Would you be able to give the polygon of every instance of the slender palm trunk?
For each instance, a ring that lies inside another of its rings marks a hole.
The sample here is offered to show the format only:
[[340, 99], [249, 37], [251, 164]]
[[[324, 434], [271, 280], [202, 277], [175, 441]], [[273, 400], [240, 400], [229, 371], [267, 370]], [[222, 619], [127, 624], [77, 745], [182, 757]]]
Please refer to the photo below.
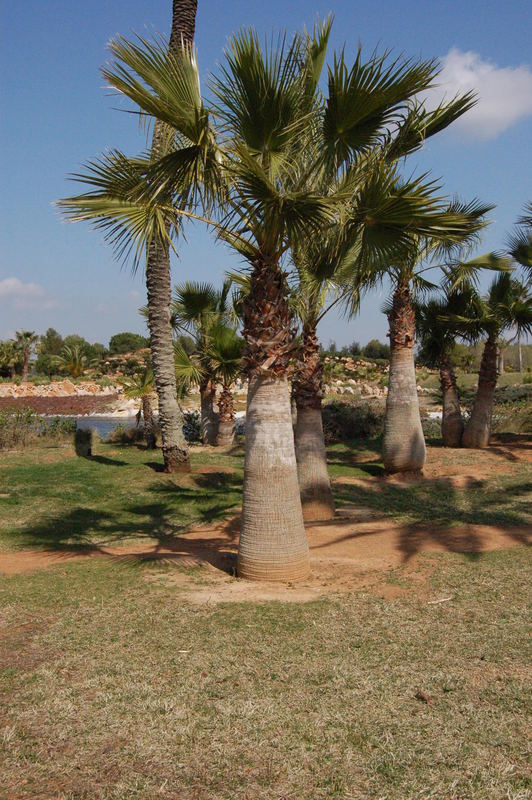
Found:
[[233, 397], [229, 386], [224, 384], [218, 404], [219, 412], [219, 416], [218, 433], [216, 443], [219, 446], [230, 446], [234, 443], [235, 423]]
[[443, 350], [440, 359], [440, 382], [443, 400], [442, 424], [441, 427], [443, 444], [447, 447], [457, 448], [460, 447], [463, 432], [463, 423], [460, 406], [460, 402], [454, 370], [449, 354]]
[[522, 373], [523, 371], [522, 347], [521, 338], [521, 333], [519, 329], [517, 334], [518, 346], [518, 354], [519, 372]]
[[[167, 243], [154, 241], [149, 249], [146, 270], [146, 277], [148, 297], [148, 323], [154, 375], [158, 397], [163, 456], [166, 472], [190, 471], [189, 453], [183, 433], [183, 416], [177, 402], [177, 390], [175, 374], [172, 329], [170, 322], [170, 305], [171, 299], [170, 276], [170, 255]], [[187, 47], [192, 45], [195, 27], [196, 0], [173, 0], [172, 26], [169, 47], [170, 52], [175, 51], [182, 41]], [[152, 146], [152, 151], [155, 157], [161, 152], [165, 129], [164, 123], [157, 120], [155, 124]]]
[[22, 382], [26, 382], [28, 377], [29, 365], [29, 359], [30, 355], [29, 350], [24, 350], [24, 356], [22, 376], [21, 378]]
[[214, 404], [216, 393], [216, 385], [209, 379], [200, 385], [201, 431], [201, 436], [203, 444], [208, 445], [215, 445], [218, 432], [218, 416], [214, 409]]
[[407, 285], [398, 285], [394, 293], [392, 309], [389, 315], [391, 353], [390, 358], [389, 383], [386, 407], [385, 426], [383, 442], [383, 460], [386, 471], [391, 473], [422, 470], [425, 460], [426, 449], [419, 410], [413, 351], [415, 340], [415, 317], [412, 305], [410, 291]]
[[294, 385], [297, 413], [295, 432], [295, 445], [299, 484], [304, 520], [323, 520], [332, 518], [335, 512], [334, 503], [327, 466], [327, 457], [322, 425], [323, 372], [315, 326], [304, 327], [296, 380]]
[[144, 435], [146, 443], [148, 449], [156, 449], [156, 440], [153, 416], [153, 413], [150, 400], [148, 396], [142, 396], [142, 413], [144, 421]]
[[494, 394], [497, 381], [497, 344], [494, 338], [488, 337], [484, 347], [480, 367], [478, 385], [471, 416], [465, 427], [462, 439], [463, 447], [481, 449], [487, 447], [490, 441]]
[[288, 381], [286, 377], [293, 340], [285, 279], [277, 264], [260, 261], [254, 265], [251, 277], [250, 293], [244, 305], [244, 322], [243, 333], [246, 343], [245, 362], [249, 377], [246, 419], [245, 462], [242, 522], [238, 558], [238, 574], [242, 577], [258, 580], [286, 581], [305, 577], [309, 571], [309, 549], [304, 528], [297, 473]]

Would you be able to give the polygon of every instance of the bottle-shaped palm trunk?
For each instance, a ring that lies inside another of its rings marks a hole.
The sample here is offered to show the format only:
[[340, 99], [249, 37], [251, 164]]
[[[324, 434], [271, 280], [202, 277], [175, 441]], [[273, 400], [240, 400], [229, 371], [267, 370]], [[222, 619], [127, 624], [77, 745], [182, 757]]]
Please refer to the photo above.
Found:
[[208, 379], [200, 384], [200, 398], [201, 420], [200, 424], [201, 430], [201, 438], [204, 445], [215, 445], [218, 432], [218, 415], [214, 409], [214, 405], [216, 394], [216, 387], [212, 380]]
[[285, 279], [277, 264], [260, 261], [253, 266], [249, 296], [245, 303], [243, 333], [246, 343], [245, 362], [249, 377], [246, 419], [244, 488], [241, 532], [238, 556], [238, 573], [241, 577], [257, 580], [286, 581], [305, 577], [309, 571], [309, 550], [304, 528], [297, 473], [287, 372], [293, 340]]
[[334, 503], [327, 466], [327, 458], [322, 424], [323, 370], [315, 326], [304, 326], [294, 389], [297, 412], [295, 431], [295, 445], [298, 476], [303, 515], [305, 520], [324, 520], [332, 518], [335, 512]]
[[[160, 241], [154, 241], [149, 248], [146, 269], [146, 275], [148, 302], [148, 323], [153, 369], [159, 405], [159, 419], [165, 468], [166, 472], [190, 471], [189, 452], [183, 432], [183, 416], [178, 404], [174, 361], [173, 334], [170, 318], [171, 289], [170, 284], [170, 256], [168, 244]], [[173, 0], [172, 22], [169, 51], [174, 53], [180, 45], [192, 46], [195, 28], [195, 19], [197, 7], [197, 0]], [[155, 157], [162, 152], [162, 144], [165, 138], [165, 125], [158, 119], [154, 127], [152, 150]]]
[[144, 436], [146, 443], [148, 449], [156, 449], [156, 439], [155, 430], [152, 407], [149, 396], [142, 396], [142, 412], [144, 423]]
[[443, 351], [440, 357], [440, 382], [443, 400], [442, 421], [441, 425], [443, 445], [447, 447], [458, 448], [461, 444], [462, 436], [464, 427], [461, 413], [459, 397], [454, 369], [449, 354]]
[[488, 446], [491, 433], [491, 425], [493, 409], [494, 393], [497, 382], [497, 343], [493, 337], [488, 337], [483, 350], [479, 374], [478, 385], [471, 416], [465, 427], [462, 439], [462, 445], [467, 448], [484, 448]]
[[218, 413], [219, 417], [218, 428], [218, 433], [216, 443], [219, 446], [229, 446], [234, 445], [235, 423], [233, 397], [229, 386], [224, 384], [218, 403]]
[[383, 459], [385, 470], [389, 473], [409, 471], [416, 472], [423, 469], [426, 453], [425, 442], [421, 423], [417, 391], [413, 351], [415, 340], [415, 317], [408, 286], [399, 284], [394, 293], [392, 308], [389, 314], [390, 340], [391, 347], [388, 392], [386, 406], [385, 425], [383, 443]]
[[171, 290], [168, 246], [162, 243], [154, 243], [150, 246], [146, 274], [148, 301], [148, 323], [153, 371], [158, 397], [159, 415], [164, 463], [166, 472], [190, 471], [190, 462], [188, 449], [183, 431], [183, 416], [178, 404], [172, 331], [170, 316]]

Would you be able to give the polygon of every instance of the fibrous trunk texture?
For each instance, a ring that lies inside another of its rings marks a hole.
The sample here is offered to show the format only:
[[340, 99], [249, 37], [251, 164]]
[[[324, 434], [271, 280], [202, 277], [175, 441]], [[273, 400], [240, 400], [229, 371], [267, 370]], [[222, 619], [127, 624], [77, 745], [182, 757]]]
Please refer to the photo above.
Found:
[[214, 404], [216, 393], [216, 386], [210, 379], [200, 385], [201, 427], [201, 437], [204, 445], [215, 445], [218, 432], [218, 416], [214, 409]]
[[460, 447], [464, 427], [460, 407], [460, 403], [454, 370], [449, 354], [444, 351], [441, 355], [440, 360], [440, 382], [443, 400], [442, 423], [441, 427], [443, 444], [447, 447], [457, 448]]
[[153, 416], [153, 413], [150, 400], [148, 396], [144, 396], [142, 399], [142, 411], [144, 422], [144, 435], [146, 443], [148, 449], [156, 449], [156, 440]]
[[260, 261], [253, 266], [249, 294], [244, 306], [243, 334], [246, 342], [245, 362], [249, 377], [246, 419], [245, 464], [242, 519], [237, 570], [241, 577], [257, 580], [282, 581], [304, 578], [309, 573], [309, 550], [304, 528], [298, 481], [287, 374], [293, 342], [293, 335], [285, 279], [277, 264]]
[[[183, 417], [177, 401], [177, 390], [175, 374], [172, 329], [170, 322], [170, 306], [171, 298], [169, 245], [165, 242], [153, 241], [149, 249], [147, 259], [146, 276], [148, 299], [148, 323], [152, 360], [159, 407], [159, 414], [165, 470], [169, 472], [190, 470], [190, 462], [188, 450], [183, 432]], [[183, 0], [174, 0], [169, 52], [175, 51], [182, 43], [187, 46], [192, 46], [194, 34], [197, 2], [187, 2]], [[161, 151], [165, 135], [165, 126], [158, 119], [155, 124], [152, 146], [153, 155], [157, 156]]]
[[28, 377], [29, 365], [29, 353], [30, 352], [26, 351], [24, 352], [24, 356], [23, 369], [21, 379], [22, 382], [26, 382]]
[[218, 432], [216, 443], [219, 446], [231, 446], [234, 442], [235, 425], [234, 418], [234, 410], [232, 393], [229, 386], [224, 385], [218, 403], [218, 417], [219, 415]]
[[409, 471], [416, 472], [422, 470], [425, 460], [426, 450], [419, 409], [413, 351], [415, 340], [415, 318], [408, 286], [399, 285], [394, 292], [392, 309], [389, 315], [391, 353], [390, 358], [389, 382], [386, 406], [385, 426], [383, 442], [383, 459], [385, 470], [389, 473]]
[[299, 484], [304, 520], [323, 520], [332, 518], [335, 512], [334, 503], [327, 466], [327, 460], [322, 421], [323, 371], [319, 350], [319, 346], [314, 326], [306, 326], [303, 331], [302, 342], [299, 355], [294, 391], [297, 408], [297, 414], [295, 432], [295, 445]]
[[494, 393], [497, 382], [497, 342], [489, 337], [485, 344], [482, 356], [479, 374], [478, 385], [471, 416], [465, 427], [462, 439], [462, 445], [467, 448], [484, 448], [488, 446], [490, 440]]

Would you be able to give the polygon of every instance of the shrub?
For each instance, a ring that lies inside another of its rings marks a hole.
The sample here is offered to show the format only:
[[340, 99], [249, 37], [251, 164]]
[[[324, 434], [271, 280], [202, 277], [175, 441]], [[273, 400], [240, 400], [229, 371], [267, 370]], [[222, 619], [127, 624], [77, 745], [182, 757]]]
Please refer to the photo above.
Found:
[[111, 432], [107, 437], [107, 442], [126, 445], [143, 441], [144, 435], [143, 428], [139, 426], [131, 427], [127, 427], [119, 423]]
[[32, 409], [28, 408], [23, 409], [0, 411], [0, 449], [12, 449], [26, 446], [31, 441], [36, 439], [38, 435], [38, 417]]
[[384, 413], [382, 409], [369, 403], [352, 403], [335, 400], [323, 406], [323, 422], [325, 441], [331, 443], [360, 438], [372, 438], [382, 433], [384, 420]]
[[185, 437], [188, 442], [196, 442], [201, 440], [201, 433], [200, 414], [198, 411], [191, 410], [183, 412], [184, 421], [183, 430]]

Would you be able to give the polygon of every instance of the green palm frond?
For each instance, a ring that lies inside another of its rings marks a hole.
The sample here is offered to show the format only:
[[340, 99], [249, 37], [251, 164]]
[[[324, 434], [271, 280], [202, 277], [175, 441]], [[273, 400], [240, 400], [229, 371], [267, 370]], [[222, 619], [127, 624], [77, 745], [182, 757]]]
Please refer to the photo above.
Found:
[[129, 398], [141, 398], [149, 395], [155, 393], [155, 379], [151, 365], [146, 364], [143, 368], [135, 372], [134, 375], [119, 379], [119, 383], [123, 387], [125, 396]]
[[451, 291], [458, 289], [462, 289], [468, 285], [478, 286], [479, 278], [482, 270], [487, 270], [501, 272], [512, 272], [512, 266], [509, 260], [493, 252], [490, 252], [466, 261], [459, 261], [453, 262], [443, 268], [444, 276], [444, 285]]
[[174, 357], [176, 378], [178, 386], [188, 389], [191, 385], [200, 383], [205, 374], [205, 370], [196, 354], [188, 354], [180, 342], [174, 342]]

